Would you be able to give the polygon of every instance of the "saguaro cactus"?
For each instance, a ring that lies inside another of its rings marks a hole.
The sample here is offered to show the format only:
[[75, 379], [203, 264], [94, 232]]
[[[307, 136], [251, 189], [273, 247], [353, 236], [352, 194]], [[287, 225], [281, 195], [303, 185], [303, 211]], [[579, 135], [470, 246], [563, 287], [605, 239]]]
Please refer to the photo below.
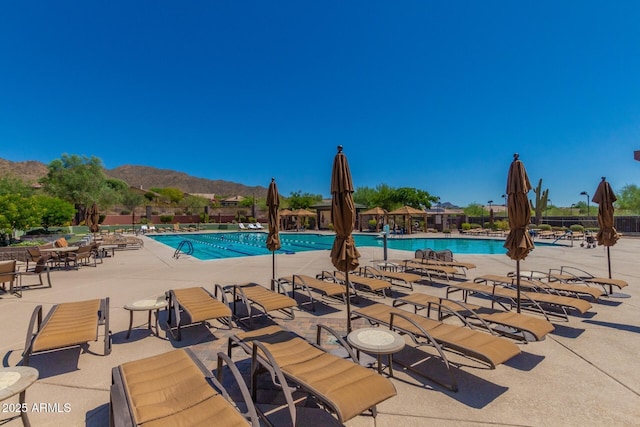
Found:
[[534, 190], [535, 196], [536, 194], [535, 205], [530, 199], [531, 208], [535, 211], [534, 220], [536, 225], [539, 225], [542, 221], [542, 216], [547, 207], [549, 189], [542, 190], [542, 179], [540, 179], [538, 185]]

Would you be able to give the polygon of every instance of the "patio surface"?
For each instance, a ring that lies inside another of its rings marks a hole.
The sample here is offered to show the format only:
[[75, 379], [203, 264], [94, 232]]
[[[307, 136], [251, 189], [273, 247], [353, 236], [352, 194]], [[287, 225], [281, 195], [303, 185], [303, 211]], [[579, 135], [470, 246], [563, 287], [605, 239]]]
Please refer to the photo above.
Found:
[[[624, 299], [604, 298], [585, 316], [570, 316], [569, 322], [553, 320], [556, 329], [545, 341], [519, 345], [523, 353], [493, 370], [464, 358], [451, 356], [460, 391], [455, 393], [395, 366], [393, 381], [399, 394], [379, 405], [377, 419], [365, 414], [346, 422], [347, 426], [463, 426], [490, 425], [513, 426], [616, 426], [637, 425], [640, 418], [640, 301], [640, 273], [637, 268], [640, 239], [624, 237], [611, 250], [613, 277], [626, 280], [630, 285], [620, 291], [632, 297]], [[111, 368], [120, 364], [188, 345], [211, 370], [216, 368], [216, 352], [226, 349], [228, 331], [200, 325], [184, 329], [182, 342], [166, 339], [164, 329], [160, 339], [146, 330], [146, 313], [134, 313], [134, 329], [130, 340], [125, 339], [130, 315], [122, 306], [133, 301], [163, 294], [167, 289], [200, 286], [213, 290], [214, 284], [242, 283], [252, 281], [268, 285], [271, 274], [271, 256], [202, 261], [185, 256], [173, 260], [173, 250], [144, 236], [146, 246], [140, 250], [119, 251], [96, 268], [84, 267], [77, 271], [52, 271], [53, 288], [24, 290], [23, 299], [0, 293], [0, 350], [4, 367], [20, 364], [28, 322], [34, 307], [41, 303], [45, 312], [55, 303], [110, 297], [110, 328], [113, 334], [113, 352], [106, 357], [80, 353], [78, 348], [33, 356], [30, 365], [40, 370], [40, 379], [26, 391], [28, 405], [48, 403], [46, 411], [28, 413], [32, 426], [108, 426]], [[605, 248], [586, 249], [577, 246], [537, 247], [521, 264], [521, 270], [546, 270], [564, 265], [579, 267], [602, 277], [607, 276], [607, 261]], [[310, 337], [314, 336], [316, 322], [326, 323], [341, 331], [346, 331], [344, 304], [319, 304], [317, 313], [297, 309], [295, 321], [278, 314], [274, 316], [279, 324]], [[322, 270], [333, 270], [327, 250], [277, 256], [277, 276], [299, 273], [314, 275]], [[515, 269], [515, 263], [505, 255], [456, 255], [456, 260], [474, 262], [479, 267], [468, 272], [470, 278], [487, 273], [504, 274]], [[307, 408], [309, 417], [302, 415], [306, 425], [325, 425], [338, 422], [313, 408]], [[435, 283], [418, 285], [414, 291], [444, 296], [446, 281], [439, 280]], [[372, 261], [382, 258], [382, 248], [360, 248], [362, 265], [373, 265]], [[6, 422], [13, 415], [0, 405], [0, 425], [22, 426], [19, 418]], [[237, 348], [232, 357], [246, 372], [247, 356]], [[389, 259], [413, 258], [413, 252], [389, 250]], [[390, 304], [390, 298], [370, 297], [364, 294], [363, 303], [367, 299]], [[89, 345], [92, 351], [102, 353], [100, 341]], [[18, 403], [16, 396], [0, 404]], [[264, 325], [268, 320], [258, 320], [253, 327]], [[35, 277], [27, 277], [24, 282], [32, 283]], [[364, 326], [359, 320], [353, 327]]]

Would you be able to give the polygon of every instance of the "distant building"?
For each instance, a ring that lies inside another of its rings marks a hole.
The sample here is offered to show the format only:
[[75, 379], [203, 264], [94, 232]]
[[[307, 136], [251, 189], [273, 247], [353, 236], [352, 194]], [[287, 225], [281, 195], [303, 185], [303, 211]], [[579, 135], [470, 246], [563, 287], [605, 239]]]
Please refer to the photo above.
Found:
[[221, 201], [221, 205], [224, 207], [229, 207], [238, 206], [239, 203], [245, 199], [243, 196], [238, 195], [233, 197], [225, 199]]

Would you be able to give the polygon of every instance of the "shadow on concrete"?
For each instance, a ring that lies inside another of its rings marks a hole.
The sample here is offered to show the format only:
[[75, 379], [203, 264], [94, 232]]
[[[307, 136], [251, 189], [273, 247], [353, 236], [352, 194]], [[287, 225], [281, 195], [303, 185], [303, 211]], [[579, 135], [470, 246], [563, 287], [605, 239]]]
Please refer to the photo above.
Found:
[[639, 326], [607, 322], [591, 320], [584, 320], [584, 323], [587, 323], [602, 326], [619, 330], [631, 332], [636, 333], [640, 333], [640, 328]]

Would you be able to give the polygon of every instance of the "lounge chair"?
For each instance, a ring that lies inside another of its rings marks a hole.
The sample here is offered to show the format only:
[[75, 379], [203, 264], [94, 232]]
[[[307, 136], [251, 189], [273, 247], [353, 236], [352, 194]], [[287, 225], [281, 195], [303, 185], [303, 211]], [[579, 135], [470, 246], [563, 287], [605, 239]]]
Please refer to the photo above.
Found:
[[531, 341], [542, 341], [546, 335], [554, 330], [553, 324], [546, 320], [524, 314], [520, 314], [509, 311], [498, 310], [482, 306], [420, 293], [416, 293], [397, 298], [392, 306], [412, 305], [416, 314], [420, 310], [427, 310], [428, 318], [432, 309], [437, 310], [439, 321], [452, 315], [465, 317], [466, 321], [475, 326], [486, 330], [493, 334], [505, 336], [526, 342]]
[[413, 283], [414, 283], [422, 279], [421, 275], [411, 273], [403, 272], [380, 270], [371, 266], [359, 267], [358, 273], [360, 276], [367, 277], [371, 277], [388, 281], [393, 285], [399, 286], [413, 290]]
[[[383, 325], [400, 333], [408, 334], [414, 343], [419, 346], [427, 345], [436, 349], [447, 369], [451, 381], [449, 385], [433, 378], [429, 378], [453, 391], [458, 391], [457, 382], [451, 369], [450, 364], [443, 350], [447, 349], [487, 365], [492, 368], [507, 361], [520, 353], [519, 347], [509, 340], [463, 326], [448, 324], [381, 303], [375, 303], [365, 307], [353, 309], [352, 314], [354, 319], [360, 317], [366, 319], [371, 323]], [[404, 366], [412, 371], [416, 367], [412, 366]]]
[[240, 285], [228, 285], [226, 286], [216, 285], [216, 290], [221, 289], [231, 294], [232, 298], [233, 316], [238, 318], [236, 307], [238, 301], [240, 301], [245, 305], [249, 321], [249, 326], [252, 325], [254, 307], [262, 311], [266, 315], [272, 311], [280, 311], [284, 313], [291, 319], [295, 318], [293, 307], [297, 306], [296, 300], [280, 293], [272, 291], [256, 283], [249, 283]]
[[[549, 316], [555, 316], [563, 319], [568, 320], [568, 309], [572, 309], [584, 314], [592, 308], [591, 304], [587, 301], [575, 298], [539, 292], [527, 292], [521, 290], [520, 295], [521, 303], [521, 307], [533, 311], [538, 312], [543, 315], [549, 320]], [[517, 291], [512, 278], [494, 275], [485, 275], [474, 279], [473, 283], [482, 284], [489, 287], [488, 294], [507, 302], [511, 308], [517, 306]], [[542, 306], [553, 308], [557, 311], [544, 310]], [[454, 288], [458, 285], [449, 285], [449, 288]], [[521, 278], [521, 286], [525, 281]]]
[[553, 279], [569, 282], [582, 282], [586, 284], [593, 284], [601, 286], [607, 294], [613, 294], [613, 288], [614, 286], [621, 289], [629, 285], [627, 282], [621, 279], [615, 279], [603, 277], [598, 277], [586, 271], [575, 267], [565, 266], [561, 266], [560, 269], [550, 269], [549, 274]]
[[261, 230], [264, 229], [264, 225], [263, 227], [260, 222], [256, 222], [255, 224], [256, 228]]
[[16, 260], [10, 260], [8, 261], [0, 261], [0, 283], [2, 283], [2, 287], [3, 291], [7, 292], [6, 283], [9, 283], [9, 288], [8, 292], [14, 294], [19, 297], [21, 296], [21, 290], [19, 284], [19, 277], [18, 273]]
[[181, 329], [186, 326], [195, 324], [200, 322], [204, 323], [208, 320], [215, 319], [226, 325], [228, 330], [232, 328], [232, 313], [227, 304], [225, 293], [220, 289], [221, 297], [223, 302], [219, 301], [216, 297], [202, 287], [192, 287], [194, 288], [177, 289], [166, 291], [166, 297], [169, 302], [168, 311], [167, 330], [173, 338], [180, 342], [181, 338]]
[[[358, 286], [358, 287], [367, 289], [370, 292], [375, 294], [379, 293], [384, 297], [386, 297], [386, 290], [391, 289], [391, 283], [388, 281], [383, 279], [371, 277], [365, 277], [355, 274], [349, 274], [349, 281], [352, 287]], [[321, 277], [325, 278], [334, 276], [339, 281], [344, 283], [346, 279], [344, 272], [336, 270], [332, 273], [324, 271], [321, 273]]]
[[287, 404], [292, 425], [296, 425], [297, 412], [290, 385], [302, 389], [321, 402], [324, 406], [335, 414], [341, 424], [370, 409], [376, 417], [376, 405], [396, 395], [396, 389], [390, 380], [359, 364], [352, 350], [344, 340], [329, 328], [317, 324], [319, 338], [321, 329], [329, 331], [348, 352], [353, 361], [346, 360], [333, 354], [328, 353], [299, 336], [276, 325], [256, 330], [238, 333], [229, 338], [228, 356], [237, 345], [252, 357], [251, 390], [255, 400], [257, 393], [257, 378], [260, 372], [268, 370], [274, 383], [281, 385]]
[[223, 361], [227, 364], [242, 394], [247, 409], [246, 413], [240, 413], [222, 384], [203, 364], [190, 349], [180, 349], [154, 356], [125, 363], [112, 369], [112, 383], [110, 391], [110, 427], [152, 426], [202, 426], [209, 425], [234, 427], [245, 425], [259, 426], [259, 418], [246, 385], [234, 363], [224, 353], [218, 353], [218, 377], [221, 375]]
[[249, 229], [242, 223], [238, 223], [238, 227], [239, 229], [245, 231]]
[[[277, 281], [279, 286], [284, 286], [291, 285], [292, 289], [292, 296], [295, 300], [295, 295], [296, 289], [302, 289], [309, 296], [309, 301], [312, 305], [312, 311], [315, 311], [315, 301], [311, 293], [312, 290], [328, 297], [340, 297], [345, 304], [346, 302], [346, 290], [345, 286], [339, 283], [333, 278], [329, 281], [309, 276], [296, 274], [292, 276], [279, 278]], [[357, 295], [354, 289], [354, 296]]]
[[[521, 277], [525, 278], [526, 282], [524, 282], [526, 286], [530, 286], [535, 290], [540, 290], [560, 295], [564, 295], [579, 298], [586, 296], [591, 297], [596, 302], [606, 293], [602, 290], [584, 284], [572, 283], [569, 281], [562, 281], [550, 274], [547, 275], [543, 272], [527, 271], [525, 275], [521, 272]], [[509, 272], [508, 277], [516, 277], [516, 272]], [[548, 280], [545, 283], [537, 278], [544, 278]]]
[[256, 230], [258, 229], [257, 226], [253, 223], [249, 223], [247, 227], [248, 227], [248, 229], [252, 230]]
[[109, 329], [109, 298], [65, 303], [54, 305], [43, 320], [41, 305], [36, 306], [31, 317], [27, 333], [22, 364], [27, 367], [31, 354], [81, 345], [86, 346], [91, 341], [97, 341], [99, 326], [104, 326], [104, 356], [111, 353], [111, 333]]
[[427, 263], [420, 260], [405, 260], [398, 262], [404, 264], [404, 271], [409, 272], [413, 272], [427, 277], [429, 281], [433, 281], [432, 276], [434, 275], [443, 277], [448, 281], [457, 274], [465, 275], [461, 271], [454, 267], [437, 265]]

